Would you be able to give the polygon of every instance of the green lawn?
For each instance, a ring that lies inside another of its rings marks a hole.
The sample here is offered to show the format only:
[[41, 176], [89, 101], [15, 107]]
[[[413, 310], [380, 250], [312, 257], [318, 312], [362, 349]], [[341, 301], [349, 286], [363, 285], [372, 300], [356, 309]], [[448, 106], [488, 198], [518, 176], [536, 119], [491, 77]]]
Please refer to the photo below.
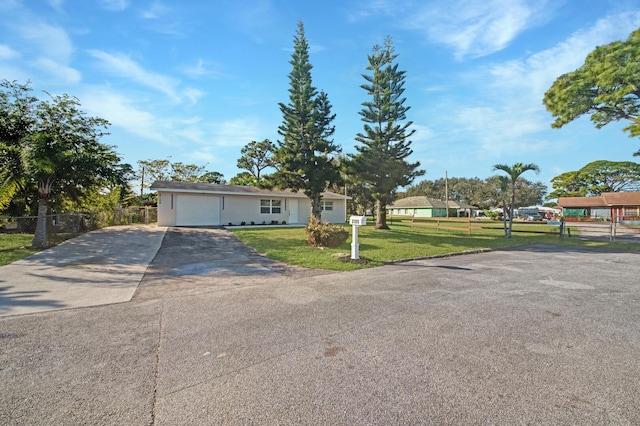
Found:
[[31, 255], [37, 252], [39, 250], [31, 249], [30, 246], [34, 235], [28, 234], [0, 234], [0, 266], [2, 266]]
[[[473, 228], [470, 236], [466, 231], [466, 221], [451, 226], [461, 226], [460, 230], [437, 229], [430, 224], [390, 223], [391, 230], [374, 230], [372, 225], [359, 227], [360, 256], [372, 260], [367, 264], [355, 264], [343, 262], [333, 255], [340, 253], [351, 254], [351, 238], [339, 248], [331, 249], [317, 249], [304, 244], [305, 237], [303, 228], [286, 228], [264, 227], [237, 229], [228, 228], [245, 243], [273, 259], [301, 267], [341, 271], [352, 270], [381, 265], [385, 262], [404, 259], [416, 258], [474, 250], [493, 249], [532, 243], [546, 243], [563, 245], [611, 248], [633, 251], [640, 251], [640, 245], [633, 243], [609, 243], [593, 241], [584, 241], [566, 237], [561, 241], [558, 235], [558, 227], [537, 223], [514, 223], [512, 239], [505, 239], [501, 222], [485, 221], [471, 224], [482, 229]], [[350, 232], [352, 227], [347, 226]]]

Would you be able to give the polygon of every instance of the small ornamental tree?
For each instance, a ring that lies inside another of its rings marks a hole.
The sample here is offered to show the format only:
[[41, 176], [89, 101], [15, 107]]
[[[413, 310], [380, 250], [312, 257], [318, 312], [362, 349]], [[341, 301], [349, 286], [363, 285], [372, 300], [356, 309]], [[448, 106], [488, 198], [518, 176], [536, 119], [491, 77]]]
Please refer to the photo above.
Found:
[[308, 244], [314, 247], [322, 247], [333, 248], [338, 247], [346, 242], [349, 237], [349, 233], [341, 224], [333, 224], [326, 222], [322, 222], [318, 219], [312, 216], [311, 216], [305, 228], [305, 232]]

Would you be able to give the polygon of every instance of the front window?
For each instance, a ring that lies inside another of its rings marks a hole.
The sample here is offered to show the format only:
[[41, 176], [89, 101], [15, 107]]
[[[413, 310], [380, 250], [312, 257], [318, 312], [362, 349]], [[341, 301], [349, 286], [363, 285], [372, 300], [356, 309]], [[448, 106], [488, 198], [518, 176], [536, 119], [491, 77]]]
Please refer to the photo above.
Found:
[[264, 199], [260, 201], [260, 214], [280, 214], [281, 210], [282, 200], [276, 200]]
[[332, 211], [333, 209], [333, 201], [322, 201], [322, 211]]

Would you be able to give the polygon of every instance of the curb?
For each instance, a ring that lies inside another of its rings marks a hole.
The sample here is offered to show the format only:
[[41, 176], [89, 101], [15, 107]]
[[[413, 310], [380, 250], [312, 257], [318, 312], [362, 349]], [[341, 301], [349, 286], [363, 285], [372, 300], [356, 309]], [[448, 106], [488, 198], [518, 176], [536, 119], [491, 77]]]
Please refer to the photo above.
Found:
[[481, 253], [494, 251], [496, 249], [484, 248], [486, 249], [466, 250], [467, 251], [449, 253], [436, 255], [420, 257], [387, 261], [383, 262], [383, 265], [394, 265], [396, 264], [410, 262], [410, 261], [425, 260], [443, 258], [464, 255]]

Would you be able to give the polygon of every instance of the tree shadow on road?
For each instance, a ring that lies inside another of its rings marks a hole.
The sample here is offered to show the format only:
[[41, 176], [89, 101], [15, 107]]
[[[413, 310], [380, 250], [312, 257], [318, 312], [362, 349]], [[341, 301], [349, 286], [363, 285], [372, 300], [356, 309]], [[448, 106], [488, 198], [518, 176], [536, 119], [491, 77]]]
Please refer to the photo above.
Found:
[[43, 299], [42, 295], [50, 292], [46, 291], [15, 291], [13, 286], [0, 287], [0, 316], [7, 315], [11, 315], [15, 312], [16, 308], [27, 307], [34, 307], [54, 309], [61, 309], [67, 306], [63, 303], [49, 299]]

